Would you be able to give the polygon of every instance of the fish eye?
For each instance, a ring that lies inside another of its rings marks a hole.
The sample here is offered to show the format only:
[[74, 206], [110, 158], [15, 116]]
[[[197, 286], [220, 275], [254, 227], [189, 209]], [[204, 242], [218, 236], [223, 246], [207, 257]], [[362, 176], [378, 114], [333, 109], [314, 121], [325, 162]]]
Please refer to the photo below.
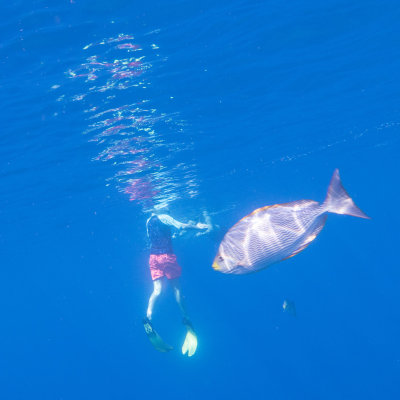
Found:
[[220, 256], [218, 257], [218, 261], [219, 261], [223, 262], [224, 260], [222, 256]]

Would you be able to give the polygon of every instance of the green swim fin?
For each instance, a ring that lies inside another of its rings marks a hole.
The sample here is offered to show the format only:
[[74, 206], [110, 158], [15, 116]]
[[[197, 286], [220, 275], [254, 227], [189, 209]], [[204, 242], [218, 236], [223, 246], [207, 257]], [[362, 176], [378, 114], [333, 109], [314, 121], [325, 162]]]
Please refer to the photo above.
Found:
[[147, 335], [151, 343], [155, 349], [161, 352], [167, 352], [172, 351], [173, 347], [164, 342], [160, 335], [156, 332], [148, 318], [144, 318], [143, 321], [144, 328]]

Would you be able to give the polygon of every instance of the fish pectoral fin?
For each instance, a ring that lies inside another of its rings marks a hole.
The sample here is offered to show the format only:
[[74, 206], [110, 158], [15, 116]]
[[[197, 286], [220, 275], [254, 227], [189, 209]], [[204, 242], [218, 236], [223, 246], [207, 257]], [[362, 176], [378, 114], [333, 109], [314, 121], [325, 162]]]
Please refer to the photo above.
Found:
[[316, 238], [323, 228], [326, 221], [326, 215], [321, 221], [321, 222], [313, 231], [309, 233], [299, 245], [299, 247], [295, 250], [288, 256], [281, 260], [286, 260], [296, 255], [302, 251]]

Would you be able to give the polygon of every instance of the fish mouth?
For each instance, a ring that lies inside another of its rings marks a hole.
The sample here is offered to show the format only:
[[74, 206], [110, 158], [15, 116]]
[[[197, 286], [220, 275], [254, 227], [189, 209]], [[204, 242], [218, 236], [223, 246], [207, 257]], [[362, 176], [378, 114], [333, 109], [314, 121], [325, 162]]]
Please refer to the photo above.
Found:
[[221, 269], [220, 265], [216, 262], [218, 261], [214, 261], [212, 265], [212, 268], [217, 271], [220, 271]]

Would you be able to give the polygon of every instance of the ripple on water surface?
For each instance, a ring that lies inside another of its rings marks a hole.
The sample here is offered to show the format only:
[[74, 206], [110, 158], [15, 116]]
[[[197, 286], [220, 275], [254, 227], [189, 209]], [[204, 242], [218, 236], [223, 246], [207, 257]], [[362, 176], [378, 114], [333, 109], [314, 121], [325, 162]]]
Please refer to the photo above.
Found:
[[[122, 34], [84, 46], [82, 56], [83, 62], [65, 73], [72, 86], [72, 95], [61, 95], [57, 101], [70, 102], [81, 102], [89, 124], [83, 133], [99, 147], [99, 153], [92, 160], [110, 163], [115, 173], [108, 180], [108, 184], [115, 184], [119, 191], [126, 193], [131, 201], [138, 202], [145, 210], [166, 205], [179, 198], [193, 198], [199, 193], [194, 164], [183, 163], [178, 157], [179, 152], [191, 150], [191, 145], [184, 142], [185, 123], [176, 112], [168, 113], [158, 110], [151, 97], [150, 89], [155, 68], [166, 61], [159, 55], [159, 48], [155, 43], [137, 44], [133, 35]], [[61, 85], [54, 85], [52, 89], [58, 89]], [[133, 101], [126, 103], [127, 97]]]

